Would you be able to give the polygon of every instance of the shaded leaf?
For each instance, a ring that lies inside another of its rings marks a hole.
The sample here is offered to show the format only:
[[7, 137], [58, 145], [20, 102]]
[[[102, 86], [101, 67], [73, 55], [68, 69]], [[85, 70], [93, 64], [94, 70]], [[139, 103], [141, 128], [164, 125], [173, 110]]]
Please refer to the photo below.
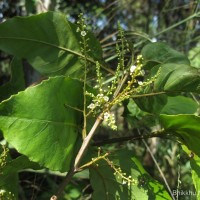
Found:
[[193, 67], [187, 65], [170, 63], [168, 64], [160, 65], [161, 69], [158, 77], [155, 81], [154, 88], [154, 90], [159, 91], [178, 91], [180, 92], [184, 91], [189, 92], [200, 92], [200, 71], [197, 69]]
[[190, 158], [190, 163], [191, 167], [192, 175], [193, 182], [196, 190], [197, 191], [193, 193], [196, 195], [196, 199], [199, 200], [200, 198], [200, 192], [199, 194], [200, 188], [200, 181], [199, 183], [200, 175], [200, 158], [192, 152], [188, 150], [188, 148], [184, 145], [182, 145], [183, 150], [187, 153]]
[[129, 199], [130, 200], [144, 200], [153, 199], [151, 200], [158, 199], [156, 200], [164, 199], [169, 200], [171, 198], [164, 188], [164, 187], [159, 184], [156, 180], [152, 179], [148, 173], [144, 169], [141, 164], [136, 157], [134, 157], [130, 151], [126, 150], [121, 150], [123, 151], [116, 152], [112, 155], [108, 156], [108, 159], [113, 161], [114, 166], [119, 170], [119, 169], [123, 170], [119, 173], [126, 173], [126, 177], [132, 176], [131, 177], [132, 180], [136, 181], [136, 183], [130, 183], [130, 184], [117, 173], [116, 174], [114, 170], [108, 162], [104, 160], [100, 160], [95, 164], [90, 167], [90, 178], [92, 187], [94, 191], [93, 194], [92, 199], [97, 200], [105, 199], [110, 200], [117, 200], [115, 199], [125, 200]]
[[163, 114], [173, 115], [178, 114], [193, 114], [197, 111], [198, 107], [198, 104], [192, 99], [187, 97], [181, 96], [178, 96], [174, 97], [168, 97], [168, 99], [167, 103], [164, 107], [161, 112]]
[[199, 156], [200, 156], [200, 150], [199, 146], [200, 140], [200, 118], [199, 116], [182, 114], [178, 115], [166, 115], [162, 114], [161, 116], [160, 114], [160, 122], [164, 130], [163, 134], [168, 134], [172, 136], [176, 136], [181, 143], [187, 146], [188, 149], [193, 152]]
[[156, 43], [151, 43], [147, 45], [142, 49], [141, 53], [146, 63], [146, 65], [144, 65], [148, 68], [151, 68], [159, 64], [170, 63], [176, 63], [190, 65], [190, 62], [188, 58], [183, 54], [175, 50], [170, 47], [165, 43], [161, 42], [154, 42]]
[[33, 161], [37, 162], [42, 166], [44, 166], [53, 170], [66, 171], [68, 170], [72, 159], [76, 141], [78, 136], [78, 130], [81, 123], [82, 113], [67, 106], [67, 105], [81, 109], [82, 103], [82, 83], [76, 80], [61, 76], [59, 77], [51, 78], [36, 86], [28, 88], [24, 91], [19, 93], [4, 101], [0, 105], [0, 128], [3, 132], [5, 139], [21, 153], [29, 157]]
[[14, 58], [11, 63], [11, 78], [9, 82], [7, 83], [6, 83], [0, 87], [0, 101], [4, 100], [10, 97], [11, 95], [16, 93], [24, 89], [25, 89], [25, 84], [24, 77], [23, 66], [21, 60]]
[[[136, 97], [135, 101], [139, 107], [143, 110], [151, 113], [155, 113], [159, 114], [167, 102], [167, 96], [173, 96], [177, 95], [181, 92], [193, 92], [200, 93], [200, 71], [193, 67], [189, 66], [190, 62], [184, 55], [172, 49], [164, 43], [157, 42], [159, 43], [155, 43], [149, 44], [144, 47], [142, 51], [143, 56], [147, 67], [148, 65], [150, 70], [148, 77], [144, 80], [148, 82], [148, 79], [153, 79], [153, 83], [145, 87], [140, 94], [141, 98], [137, 99]], [[144, 94], [144, 96], [141, 95]]]
[[[14, 55], [21, 58], [26, 58], [31, 65], [42, 74], [52, 75], [61, 74], [67, 74], [82, 75], [82, 60], [84, 57], [81, 52], [80, 37], [80, 33], [76, 33], [77, 26], [67, 21], [64, 15], [60, 13], [56, 12], [49, 12], [27, 17], [16, 17], [8, 20], [0, 25], [0, 49], [6, 52]], [[87, 36], [89, 38], [88, 47], [91, 50], [88, 54], [87, 61], [94, 63], [93, 59], [94, 60], [100, 60], [102, 57], [102, 51], [99, 43], [91, 33], [88, 33]]]
[[190, 161], [191, 166], [192, 170], [192, 177], [196, 192], [196, 196], [197, 200], [200, 200], [200, 180], [199, 182], [200, 178], [200, 159], [197, 155], [195, 158]]
[[32, 169], [40, 169], [40, 166], [36, 163], [32, 162], [25, 156], [19, 156], [18, 158], [8, 161], [3, 169], [0, 174], [0, 189], [2, 189], [8, 192], [11, 192], [16, 198], [17, 200], [18, 194], [18, 172], [19, 170], [31, 168]]
[[[135, 102], [141, 110], [152, 113], [156, 113], [156, 114], [160, 113], [160, 112], [164, 106], [167, 102], [167, 95], [165, 94], [159, 94], [158, 96], [158, 93], [153, 91], [152, 88], [153, 87], [148, 86], [142, 91], [144, 95], [144, 96], [139, 98], [135, 98], [134, 100]], [[153, 94], [149, 96], [145, 96], [145, 94]]]

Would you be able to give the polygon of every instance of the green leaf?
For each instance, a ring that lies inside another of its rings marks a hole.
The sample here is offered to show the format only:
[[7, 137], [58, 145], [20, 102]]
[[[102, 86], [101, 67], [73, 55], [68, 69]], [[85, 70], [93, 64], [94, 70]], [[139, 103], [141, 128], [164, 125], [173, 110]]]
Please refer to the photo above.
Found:
[[81, 126], [82, 113], [72, 108], [73, 107], [81, 109], [82, 105], [83, 91], [82, 83], [76, 80], [61, 76], [59, 77], [51, 78], [34, 87], [31, 87], [24, 91], [19, 93], [4, 101], [0, 105], [0, 128], [3, 132], [5, 139], [21, 153], [29, 157], [33, 161], [37, 162], [42, 166], [44, 166], [53, 170], [64, 171], [68, 170], [72, 159], [76, 141], [78, 136], [78, 131], [80, 124]]
[[152, 43], [148, 44], [142, 49], [141, 53], [146, 63], [146, 67], [149, 68], [151, 68], [159, 64], [170, 63], [176, 63], [190, 65], [190, 62], [186, 56], [179, 52], [175, 50], [170, 47], [165, 43], [161, 42], [155, 42], [157, 43]]
[[182, 96], [178, 96], [174, 97], [168, 97], [168, 99], [167, 103], [163, 108], [161, 112], [163, 114], [173, 115], [180, 114], [193, 114], [197, 111], [198, 107], [198, 105], [195, 101], [190, 98]]
[[196, 158], [193, 158], [190, 162], [192, 170], [192, 177], [196, 192], [196, 196], [197, 200], [200, 200], [200, 180], [199, 182], [200, 178], [200, 158], [197, 156], [194, 157]]
[[[158, 93], [153, 91], [151, 87], [150, 86], [146, 86], [148, 87], [144, 88], [142, 92], [143, 92], [144, 96], [142, 98], [142, 93], [140, 98], [135, 98], [134, 100], [135, 102], [141, 110], [151, 113], [156, 113], [156, 114], [160, 113], [160, 112], [164, 106], [167, 102], [167, 95], [165, 94], [159, 94], [158, 96]], [[145, 94], [152, 94], [150, 95], [145, 96]]]
[[[200, 180], [199, 182], [200, 176], [200, 157], [199, 157], [192, 152], [188, 150], [188, 148], [184, 145], [182, 145], [183, 150], [187, 153], [190, 158], [190, 163], [192, 171], [192, 177], [196, 192], [196, 199], [199, 200], [200, 200]], [[192, 158], [191, 156], [192, 154]]]
[[191, 62], [191, 64], [193, 67], [200, 68], [200, 42], [196, 43], [196, 46], [190, 49], [188, 53], [189, 54], [188, 56]]
[[164, 115], [160, 115], [160, 122], [164, 130], [163, 134], [166, 134], [177, 137], [179, 141], [183, 144], [187, 146], [188, 149], [196, 154], [200, 157], [200, 150], [199, 146], [200, 142], [200, 117], [198, 116], [186, 114], [174, 115], [166, 115], [162, 114]]
[[[27, 17], [16, 17], [6, 21], [0, 25], [0, 49], [6, 52], [14, 55], [21, 58], [26, 58], [31, 65], [42, 74], [50, 75], [63, 74], [71, 75], [72, 74], [75, 76], [82, 75], [82, 60], [84, 57], [81, 52], [81, 44], [80, 33], [76, 33], [77, 26], [67, 21], [65, 15], [57, 12], [49, 12]], [[99, 43], [91, 33], [89, 33], [86, 35], [89, 40], [88, 47], [90, 50], [86, 59], [91, 63], [95, 63], [94, 61], [102, 59], [102, 51]]]
[[[108, 162], [104, 160], [100, 160], [94, 164], [90, 168], [90, 179], [92, 187], [94, 191], [93, 194], [92, 199], [97, 200], [107, 199], [108, 200], [117, 200], [115, 199], [124, 200], [146, 200], [150, 199], [154, 200], [167, 199], [171, 199], [171, 198], [164, 188], [164, 187], [159, 184], [156, 180], [152, 179], [148, 173], [144, 169], [141, 164], [136, 157], [134, 157], [132, 152], [127, 150], [121, 150], [123, 151], [115, 152], [113, 156], [112, 154], [107, 158]], [[127, 173], [124, 176], [128, 178], [130, 175], [132, 180], [136, 181], [136, 183], [132, 183], [128, 186], [128, 182], [117, 173], [115, 173], [114, 167], [119, 170], [123, 170], [119, 173]]]
[[168, 63], [160, 66], [161, 69], [157, 79], [156, 80], [154, 86], [154, 90], [157, 91], [176, 91], [183, 92], [181, 91], [192, 92], [200, 92], [200, 71], [197, 69], [193, 67], [187, 65], [181, 64]]
[[40, 169], [39, 165], [36, 163], [32, 162], [25, 156], [19, 156], [18, 158], [8, 161], [3, 169], [0, 174], [0, 189], [2, 189], [8, 192], [11, 192], [17, 199], [18, 193], [18, 171], [24, 169], [32, 168], [33, 169]]
[[0, 97], [0, 101], [4, 100], [8, 98], [13, 94], [15, 94], [20, 91], [24, 89], [25, 89], [25, 83], [24, 79], [23, 66], [21, 60], [14, 58], [11, 63], [11, 78], [9, 82], [4, 84], [4, 85], [0, 87], [0, 92], [1, 96]]

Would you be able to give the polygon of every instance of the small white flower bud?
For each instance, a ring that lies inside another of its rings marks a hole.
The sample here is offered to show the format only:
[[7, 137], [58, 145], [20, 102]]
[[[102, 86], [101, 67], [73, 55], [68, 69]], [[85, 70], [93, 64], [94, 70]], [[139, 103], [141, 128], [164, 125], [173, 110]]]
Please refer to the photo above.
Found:
[[85, 37], [86, 36], [86, 32], [85, 31], [81, 31], [81, 36]]
[[131, 74], [135, 71], [136, 67], [137, 66], [133, 65], [130, 67], [130, 72]]

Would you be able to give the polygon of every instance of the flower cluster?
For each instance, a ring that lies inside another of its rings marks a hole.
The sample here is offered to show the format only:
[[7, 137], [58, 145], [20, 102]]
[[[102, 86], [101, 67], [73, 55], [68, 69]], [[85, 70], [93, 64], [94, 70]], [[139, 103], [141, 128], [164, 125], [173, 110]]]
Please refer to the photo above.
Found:
[[105, 103], [109, 101], [109, 97], [104, 95], [105, 94], [101, 93], [96, 96], [94, 94], [87, 92], [86, 91], [86, 95], [91, 96], [93, 98], [92, 103], [87, 107], [92, 110], [93, 110], [97, 107], [101, 107], [101, 106], [105, 105]]
[[129, 188], [132, 185], [134, 185], [138, 183], [138, 181], [132, 178], [130, 175], [128, 177], [127, 174], [125, 172], [124, 173], [120, 167], [116, 167], [112, 161], [110, 161], [107, 157], [103, 159], [108, 163], [108, 165], [114, 170], [114, 174], [118, 180], [119, 181], [123, 184], [121, 185], [125, 185], [127, 184]]
[[79, 43], [80, 43], [81, 49], [82, 54], [86, 56], [87, 54], [90, 50], [88, 43], [89, 38], [87, 37], [88, 33], [87, 27], [85, 21], [85, 17], [84, 19], [83, 13], [80, 13], [78, 17], [79, 17], [79, 20], [77, 22], [78, 28], [77, 26], [76, 32], [79, 33], [80, 33], [81, 38], [79, 39], [81, 39]]
[[108, 112], [105, 112], [104, 115], [104, 120], [107, 124], [110, 128], [111, 126], [111, 129], [116, 130], [117, 130], [117, 128], [115, 120], [115, 115]]
[[7, 162], [8, 155], [9, 149], [4, 146], [2, 146], [3, 151], [0, 156], [0, 168], [1, 170], [4, 166], [5, 168], [5, 166]]
[[86, 91], [86, 95], [90, 96], [91, 98], [92, 96], [92, 103], [87, 107], [92, 110], [93, 110], [97, 107], [105, 107], [105, 106], [108, 102], [109, 101], [109, 97], [106, 92], [108, 91], [104, 90], [103, 89], [103, 80], [102, 73], [100, 71], [100, 65], [97, 61], [96, 63], [96, 67], [97, 81], [96, 79], [97, 85], [96, 84], [95, 88], [98, 89], [98, 94], [96, 96], [93, 94]]
[[144, 70], [142, 70], [143, 64], [143, 59], [142, 55], [138, 55], [136, 59], [136, 63], [130, 67], [130, 75], [134, 80], [136, 76], [140, 75], [144, 76]]
[[77, 23], [78, 24], [78, 28], [77, 28], [76, 32], [80, 32], [81, 36], [84, 37], [86, 36], [87, 32], [86, 27], [85, 20], [82, 13], [79, 15], [79, 19]]
[[1, 189], [0, 192], [0, 199], [3, 200], [12, 200], [16, 199], [14, 195], [15, 194], [10, 193], [12, 192], [8, 192], [5, 190]]

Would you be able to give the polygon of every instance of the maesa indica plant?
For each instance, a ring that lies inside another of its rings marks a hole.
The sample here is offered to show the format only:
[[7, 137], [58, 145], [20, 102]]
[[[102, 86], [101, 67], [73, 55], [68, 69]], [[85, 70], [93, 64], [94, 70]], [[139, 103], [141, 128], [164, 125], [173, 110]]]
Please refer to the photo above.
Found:
[[[66, 20], [63, 14], [55, 12], [49, 12], [27, 17], [16, 17], [0, 24], [0, 49], [14, 56], [11, 65], [12, 76], [10, 81], [1, 87], [0, 122], [0, 127], [3, 137], [0, 150], [0, 199], [18, 199], [18, 172], [26, 169], [39, 170], [44, 169], [66, 173], [63, 183], [53, 191], [49, 199], [53, 200], [65, 198], [61, 195], [74, 175], [88, 169], [90, 182], [93, 191], [91, 199], [98, 200], [169, 199], [175, 199], [169, 185], [163, 186], [149, 175], [133, 151], [125, 145], [106, 145], [111, 143], [140, 140], [147, 138], [158, 137], [164, 140], [168, 139], [179, 142], [190, 160], [194, 185], [197, 190], [199, 186], [200, 126], [200, 119], [197, 103], [187, 96], [187, 94], [198, 95], [200, 91], [199, 69], [190, 66], [190, 61], [183, 55], [162, 42], [150, 43], [145, 44], [141, 52], [136, 54], [132, 44], [126, 37], [124, 32], [119, 24], [116, 46], [116, 66], [111, 66], [103, 59], [103, 53], [100, 43], [87, 28], [84, 17], [80, 14], [78, 22], [74, 24]], [[159, 128], [155, 130], [151, 129], [148, 133], [142, 131], [144, 127], [137, 127], [138, 135], [120, 136], [117, 133], [119, 126], [115, 110], [124, 107], [123, 117], [132, 127], [134, 118], [138, 114], [150, 117]], [[46, 78], [36, 85], [25, 88], [22, 59], [26, 59], [31, 66]], [[99, 131], [102, 127], [107, 127], [107, 137], [100, 141], [94, 140], [94, 134], [98, 135]], [[20, 155], [13, 159], [10, 155], [10, 149], [15, 149]], [[170, 109], [173, 101], [176, 109]]]

